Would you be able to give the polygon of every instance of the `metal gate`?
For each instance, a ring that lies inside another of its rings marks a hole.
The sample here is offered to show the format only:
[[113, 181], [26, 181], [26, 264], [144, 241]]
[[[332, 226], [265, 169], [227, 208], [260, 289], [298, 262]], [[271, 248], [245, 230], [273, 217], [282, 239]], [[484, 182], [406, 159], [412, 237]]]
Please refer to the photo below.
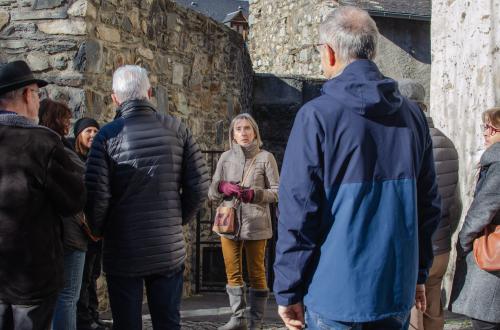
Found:
[[[195, 289], [196, 293], [205, 292], [224, 291], [226, 283], [226, 276], [220, 241], [218, 235], [212, 232], [211, 228], [215, 214], [216, 205], [209, 200], [206, 208], [199, 211], [196, 220], [196, 230], [195, 271]], [[268, 242], [266, 250], [266, 268], [268, 284], [271, 291], [274, 278], [273, 266], [275, 255], [275, 234]], [[217, 150], [202, 151], [206, 156], [207, 164], [209, 168], [211, 179], [215, 171], [218, 160], [223, 151]], [[273, 232], [276, 233], [276, 214], [274, 204], [271, 209]], [[248, 279], [245, 260], [243, 260], [244, 278], [248, 284]]]

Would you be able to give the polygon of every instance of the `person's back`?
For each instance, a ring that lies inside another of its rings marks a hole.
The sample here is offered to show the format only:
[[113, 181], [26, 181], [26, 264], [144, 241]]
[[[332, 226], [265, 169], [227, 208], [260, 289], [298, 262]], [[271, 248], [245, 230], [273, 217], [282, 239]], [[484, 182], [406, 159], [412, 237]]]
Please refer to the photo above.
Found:
[[[3, 227], [0, 242], [0, 299], [28, 304], [56, 293], [62, 284], [62, 261], [61, 218], [57, 215], [67, 211], [63, 200], [52, 200], [56, 195], [47, 189], [53, 185], [51, 176], [58, 173], [45, 173], [54, 153], [65, 153], [59, 137], [53, 132], [37, 125], [29, 126], [28, 121], [24, 123], [17, 119], [15, 124], [11, 119], [8, 125], [5, 120], [8, 115], [0, 115], [0, 163], [0, 191], [3, 196], [0, 200], [0, 221]], [[78, 196], [74, 196], [76, 202], [83, 210], [83, 193], [81, 189]]]
[[55, 303], [56, 296], [63, 283], [63, 253], [61, 235], [61, 216], [68, 216], [82, 210], [85, 202], [85, 192], [82, 178], [83, 174], [67, 156], [60, 138], [55, 132], [36, 124], [39, 106], [38, 90], [48, 83], [34, 78], [27, 64], [21, 60], [0, 65], [0, 156], [0, 216], [0, 328], [44, 329], [50, 325]]
[[148, 101], [152, 93], [146, 71], [138, 66], [125, 66], [118, 69], [113, 76], [113, 101], [118, 105], [117, 114], [114, 121], [104, 126], [95, 137], [87, 159], [86, 181], [88, 190], [87, 214], [91, 227], [96, 228], [95, 235], [104, 237], [103, 256], [103, 268], [106, 273], [114, 326], [119, 329], [141, 329], [141, 305], [136, 302], [142, 300], [142, 287], [144, 281], [147, 291], [148, 301], [154, 326], [175, 329], [180, 328], [180, 301], [182, 293], [183, 267], [186, 253], [182, 225], [192, 220], [206, 197], [208, 186], [208, 173], [200, 150], [185, 125], [172, 116], [159, 114]]
[[[190, 159], [189, 164], [184, 159], [192, 141], [184, 125], [177, 119], [169, 115], [159, 115], [149, 102], [137, 100], [124, 103], [119, 109], [115, 120], [101, 129], [95, 139], [94, 145], [89, 154], [87, 174], [87, 184], [91, 193], [99, 194], [104, 193], [90, 188], [95, 186], [107, 189], [106, 195], [109, 193], [108, 212], [104, 220], [102, 235], [106, 238], [103, 254], [104, 272], [129, 276], [141, 275], [178, 269], [183, 265], [185, 255], [184, 238], [182, 231], [183, 217], [186, 221], [194, 215], [195, 206], [190, 210], [183, 210], [181, 187], [189, 183], [185, 180], [194, 174], [193, 181], [200, 178], [196, 172], [189, 173], [191, 167], [196, 168], [203, 164], [201, 158]], [[108, 162], [109, 184], [105, 186], [93, 181], [94, 173], [99, 175], [103, 173], [100, 150], [105, 151], [110, 158]], [[91, 198], [96, 209], [100, 209], [101, 199]], [[200, 201], [204, 187], [200, 186], [199, 196], [190, 196]]]
[[[430, 238], [439, 217], [439, 207], [430, 139], [425, 119], [419, 108], [399, 95], [396, 82], [382, 75], [368, 56], [344, 62], [343, 71], [327, 76], [334, 77], [324, 84], [321, 96], [304, 105], [297, 115], [288, 143], [283, 165], [280, 192], [280, 216], [278, 230], [275, 289], [278, 304], [287, 308], [282, 310], [282, 316], [291, 311], [300, 314], [296, 303], [303, 301], [307, 308], [308, 326], [313, 328], [325, 320], [356, 323], [377, 322], [394, 316], [404, 323], [414, 302], [416, 284], [425, 280], [432, 257]], [[358, 9], [339, 9], [332, 17], [342, 29], [370, 19]], [[329, 56], [339, 56], [340, 52], [325, 41], [322, 56], [323, 63], [335, 63]], [[359, 26], [364, 33], [375, 35], [376, 28]], [[380, 328], [390, 329], [386, 323]]]
[[434, 126], [433, 120], [429, 116], [425, 102], [425, 87], [414, 80], [407, 79], [399, 81], [399, 89], [402, 95], [417, 104], [426, 117], [433, 146], [433, 151], [438, 188], [441, 198], [441, 218], [432, 240], [434, 260], [430, 270], [428, 279], [425, 285], [427, 302], [428, 307], [425, 314], [413, 308], [411, 316], [411, 324], [419, 330], [428, 329], [426, 330], [443, 329], [444, 323], [443, 303], [441, 299], [441, 291], [442, 281], [448, 266], [451, 247], [451, 234], [458, 224], [461, 212], [461, 203], [458, 190], [458, 170], [459, 166], [458, 153], [452, 142], [444, 133]]

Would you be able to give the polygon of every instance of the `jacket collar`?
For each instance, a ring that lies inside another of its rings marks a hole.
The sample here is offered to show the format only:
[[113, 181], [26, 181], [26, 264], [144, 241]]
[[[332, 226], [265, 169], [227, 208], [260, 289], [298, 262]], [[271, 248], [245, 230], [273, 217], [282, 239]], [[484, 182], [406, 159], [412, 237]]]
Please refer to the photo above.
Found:
[[485, 151], [481, 157], [480, 162], [481, 166], [488, 166], [496, 162], [500, 162], [500, 142], [498, 142], [492, 145], [487, 149]]
[[124, 102], [117, 108], [116, 112], [115, 119], [122, 117], [128, 117], [135, 113], [139, 111], [151, 111], [156, 112], [156, 110], [152, 104], [149, 101], [145, 100], [130, 100], [125, 102]]
[[400, 110], [403, 103], [403, 99], [398, 90], [397, 83], [392, 79], [386, 77], [381, 74], [376, 64], [370, 60], [361, 59], [353, 62], [346, 66], [341, 74], [331, 79], [324, 84], [321, 92], [332, 97], [345, 108], [367, 117], [377, 117], [390, 115]]
[[232, 147], [233, 152], [236, 154], [239, 161], [243, 162], [247, 159], [250, 159], [254, 157], [260, 152], [260, 149], [256, 144], [255, 147], [250, 147], [245, 150], [244, 151], [243, 147], [236, 143], [234, 143]]
[[21, 116], [14, 112], [6, 111], [1, 113], [0, 114], [0, 124], [8, 126], [19, 127], [23, 127], [27, 128], [34, 127], [43, 127], [38, 125], [32, 120], [27, 118], [28, 117]]

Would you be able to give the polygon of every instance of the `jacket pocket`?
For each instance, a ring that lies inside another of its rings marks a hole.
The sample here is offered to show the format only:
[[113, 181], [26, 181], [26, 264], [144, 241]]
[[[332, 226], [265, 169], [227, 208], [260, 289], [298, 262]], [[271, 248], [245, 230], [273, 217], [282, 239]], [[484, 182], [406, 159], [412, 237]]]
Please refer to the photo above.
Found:
[[253, 232], [265, 230], [269, 230], [270, 229], [268, 217], [268, 209], [267, 205], [253, 204], [249, 204], [244, 215], [243, 216], [247, 223], [248, 229], [250, 233]]

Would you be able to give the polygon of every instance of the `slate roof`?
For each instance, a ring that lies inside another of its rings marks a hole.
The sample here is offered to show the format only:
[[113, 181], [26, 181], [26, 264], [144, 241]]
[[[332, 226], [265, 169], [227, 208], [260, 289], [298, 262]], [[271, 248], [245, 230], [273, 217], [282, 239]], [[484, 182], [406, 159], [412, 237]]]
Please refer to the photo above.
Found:
[[248, 0], [172, 0], [182, 6], [198, 12], [210, 17], [220, 22], [224, 22], [225, 19], [228, 14], [238, 12], [240, 6], [245, 17], [248, 17], [249, 13], [249, 4]]
[[358, 7], [366, 10], [373, 16], [384, 16], [417, 20], [430, 20], [431, 16], [431, 0], [341, 0], [338, 2], [342, 5], [349, 5]]

